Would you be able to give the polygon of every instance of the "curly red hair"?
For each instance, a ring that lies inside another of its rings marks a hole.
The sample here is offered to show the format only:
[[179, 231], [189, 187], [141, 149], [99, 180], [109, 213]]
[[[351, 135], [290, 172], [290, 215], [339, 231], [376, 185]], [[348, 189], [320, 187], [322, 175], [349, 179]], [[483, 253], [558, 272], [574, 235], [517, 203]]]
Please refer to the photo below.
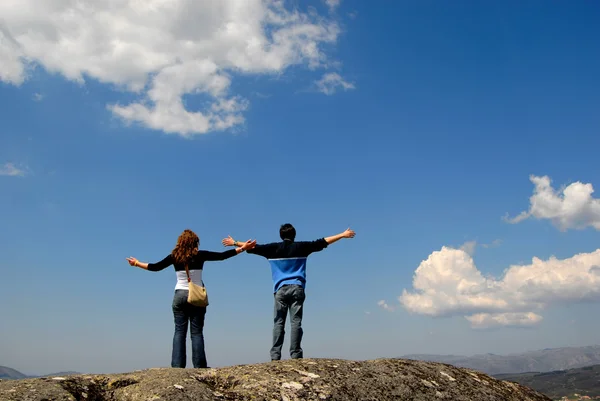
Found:
[[190, 259], [196, 255], [198, 251], [199, 241], [199, 237], [191, 230], [185, 229], [179, 236], [175, 247], [172, 252], [175, 263], [182, 264], [189, 263]]

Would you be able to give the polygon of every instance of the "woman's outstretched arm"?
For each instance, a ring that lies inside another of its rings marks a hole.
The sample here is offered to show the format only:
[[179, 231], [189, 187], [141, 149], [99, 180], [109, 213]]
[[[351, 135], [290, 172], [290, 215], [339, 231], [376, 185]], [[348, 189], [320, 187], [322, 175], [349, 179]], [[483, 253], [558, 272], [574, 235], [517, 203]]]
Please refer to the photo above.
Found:
[[156, 263], [149, 263], [141, 262], [133, 257], [126, 258], [130, 265], [144, 269], [150, 271], [160, 271], [164, 269], [173, 264], [173, 261], [171, 253], [162, 260]]
[[199, 255], [206, 261], [219, 261], [227, 259], [247, 250], [253, 249], [256, 245], [256, 240], [249, 240], [245, 242], [239, 242], [240, 246], [235, 249], [222, 252], [204, 251], [205, 250], [199, 251]]

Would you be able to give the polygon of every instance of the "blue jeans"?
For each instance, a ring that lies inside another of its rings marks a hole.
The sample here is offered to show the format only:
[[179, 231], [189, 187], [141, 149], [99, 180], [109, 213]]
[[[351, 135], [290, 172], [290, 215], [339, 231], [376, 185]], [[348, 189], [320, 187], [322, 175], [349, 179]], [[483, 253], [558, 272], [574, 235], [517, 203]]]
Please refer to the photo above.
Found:
[[285, 326], [288, 310], [290, 314], [291, 335], [290, 342], [290, 355], [292, 359], [296, 359], [303, 358], [303, 350], [301, 347], [301, 343], [303, 335], [302, 325], [303, 311], [303, 306], [305, 299], [305, 293], [304, 288], [298, 285], [283, 285], [274, 295], [274, 316], [273, 339], [273, 344], [270, 352], [271, 356], [271, 360], [281, 360], [281, 351], [284, 340], [285, 332]]
[[192, 305], [187, 302], [188, 290], [178, 290], [175, 291], [172, 306], [174, 316], [175, 330], [173, 340], [172, 359], [171, 366], [174, 368], [185, 368], [186, 364], [186, 341], [188, 325], [189, 320], [191, 330], [192, 354], [193, 368], [206, 368], [207, 366], [204, 343], [203, 330], [206, 311], [206, 307], [199, 307]]

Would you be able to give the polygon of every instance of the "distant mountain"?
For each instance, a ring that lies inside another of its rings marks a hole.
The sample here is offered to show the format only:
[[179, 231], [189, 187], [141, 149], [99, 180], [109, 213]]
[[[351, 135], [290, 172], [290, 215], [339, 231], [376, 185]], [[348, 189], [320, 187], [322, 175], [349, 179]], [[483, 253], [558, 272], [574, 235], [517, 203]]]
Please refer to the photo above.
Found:
[[63, 372], [58, 372], [44, 375], [36, 376], [29, 376], [32, 377], [36, 377], [40, 378], [45, 377], [59, 376], [63, 376], [76, 375], [81, 374], [80, 372], [72, 371], [65, 371]]
[[523, 353], [506, 355], [484, 354], [469, 356], [445, 355], [416, 354], [401, 356], [403, 358], [445, 363], [460, 367], [466, 367], [492, 375], [507, 373], [542, 372], [547, 372], [577, 368], [593, 365], [600, 364], [600, 345], [580, 347], [570, 347], [538, 350]]
[[0, 366], [0, 379], [22, 379], [27, 377], [26, 375], [14, 369], [8, 367]]
[[81, 374], [78, 372], [71, 371], [67, 372], [61, 372], [53, 373], [45, 375], [26, 375], [14, 369], [8, 367], [0, 366], [0, 379], [7, 380], [15, 380], [29, 378], [47, 377], [54, 376], [65, 376], [70, 375]]
[[558, 371], [539, 373], [532, 372], [513, 375], [509, 374], [495, 375], [498, 379], [520, 383], [521, 384], [543, 393], [553, 399], [557, 399], [566, 396], [571, 396], [575, 394], [579, 394], [585, 396], [595, 397], [600, 396], [600, 364], [581, 368]]

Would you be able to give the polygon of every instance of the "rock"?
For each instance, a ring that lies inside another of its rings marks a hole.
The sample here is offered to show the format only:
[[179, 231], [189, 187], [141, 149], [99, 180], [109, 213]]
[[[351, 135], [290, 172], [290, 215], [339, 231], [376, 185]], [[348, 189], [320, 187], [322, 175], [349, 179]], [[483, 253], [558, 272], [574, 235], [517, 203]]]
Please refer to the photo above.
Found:
[[501, 381], [479, 372], [438, 363], [398, 359], [381, 359], [369, 361], [355, 361], [320, 359], [305, 359], [211, 369], [188, 369], [156, 368], [122, 374], [90, 375], [70, 375], [58, 380], [43, 378], [13, 380], [0, 382], [0, 401], [181, 401], [186, 400], [209, 401], [267, 401], [278, 400], [361, 401], [444, 400], [465, 401], [469, 400], [486, 401], [551, 401], [548, 397], [516, 383]]
[[453, 378], [453, 377], [446, 373], [442, 371], [442, 372], [439, 373], [446, 378], [451, 381], [455, 381], [457, 380]]

